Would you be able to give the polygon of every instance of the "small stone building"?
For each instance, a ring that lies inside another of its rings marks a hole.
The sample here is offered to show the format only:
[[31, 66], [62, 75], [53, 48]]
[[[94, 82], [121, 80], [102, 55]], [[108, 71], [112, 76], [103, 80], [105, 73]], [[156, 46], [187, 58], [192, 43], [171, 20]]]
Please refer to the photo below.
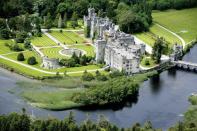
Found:
[[42, 65], [40, 65], [44, 68], [49, 69], [55, 69], [60, 67], [59, 63], [59, 59], [54, 58], [42, 57]]

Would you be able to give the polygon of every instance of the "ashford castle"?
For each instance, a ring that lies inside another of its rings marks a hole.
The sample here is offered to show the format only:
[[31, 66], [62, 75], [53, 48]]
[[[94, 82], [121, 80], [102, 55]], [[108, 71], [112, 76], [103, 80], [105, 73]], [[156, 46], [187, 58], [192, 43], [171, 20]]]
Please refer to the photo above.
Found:
[[141, 55], [142, 56], [145, 52], [145, 44], [139, 43], [136, 42], [133, 36], [120, 31], [118, 26], [113, 23], [109, 18], [105, 18], [97, 17], [94, 8], [89, 8], [88, 11], [88, 16], [84, 16], [84, 25], [86, 29], [90, 29], [88, 30], [90, 38], [95, 38], [95, 34], [97, 35], [96, 39], [94, 43], [96, 50], [96, 62], [99, 63], [103, 62], [104, 63], [112, 68], [113, 68], [117, 69], [121, 71], [123, 70], [128, 74], [139, 72], [140, 68], [139, 69]]

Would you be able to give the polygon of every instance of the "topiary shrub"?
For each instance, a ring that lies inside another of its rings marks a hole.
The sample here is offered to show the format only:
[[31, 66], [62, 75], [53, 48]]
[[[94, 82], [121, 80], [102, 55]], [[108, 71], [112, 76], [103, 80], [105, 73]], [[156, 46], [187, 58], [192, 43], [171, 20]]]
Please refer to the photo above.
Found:
[[17, 57], [17, 60], [20, 61], [24, 61], [25, 59], [23, 53], [19, 53]]
[[36, 58], [33, 56], [31, 57], [29, 57], [27, 61], [27, 62], [29, 65], [33, 65], [37, 64]]

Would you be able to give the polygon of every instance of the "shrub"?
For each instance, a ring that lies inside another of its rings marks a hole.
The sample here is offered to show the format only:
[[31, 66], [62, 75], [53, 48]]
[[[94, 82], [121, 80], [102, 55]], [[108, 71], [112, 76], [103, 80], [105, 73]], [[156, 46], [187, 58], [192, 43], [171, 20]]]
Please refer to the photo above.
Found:
[[7, 29], [4, 29], [0, 30], [0, 38], [5, 39], [9, 39], [10, 37], [10, 31]]
[[9, 45], [10, 50], [17, 51], [23, 51], [23, 47], [22, 49], [16, 42], [14, 45]]
[[145, 59], [145, 65], [148, 65], [146, 66], [150, 65], [150, 63], [148, 59]]
[[17, 32], [16, 38], [17, 39], [15, 39], [17, 43], [23, 43], [27, 36], [27, 33], [25, 32], [19, 32], [18, 34]]
[[19, 53], [17, 57], [17, 60], [20, 61], [24, 61], [25, 59], [23, 53]]
[[27, 49], [30, 49], [31, 47], [31, 43], [29, 39], [26, 39], [24, 43], [24, 47]]
[[85, 70], [82, 76], [82, 80], [85, 81], [90, 81], [94, 79], [94, 76], [90, 73], [86, 71]]
[[36, 58], [33, 56], [31, 57], [29, 57], [27, 61], [27, 62], [29, 65], [33, 65], [37, 64]]
[[123, 73], [123, 72], [118, 71], [116, 70], [117, 71], [112, 71], [109, 75], [110, 78], [114, 78], [125, 75]]

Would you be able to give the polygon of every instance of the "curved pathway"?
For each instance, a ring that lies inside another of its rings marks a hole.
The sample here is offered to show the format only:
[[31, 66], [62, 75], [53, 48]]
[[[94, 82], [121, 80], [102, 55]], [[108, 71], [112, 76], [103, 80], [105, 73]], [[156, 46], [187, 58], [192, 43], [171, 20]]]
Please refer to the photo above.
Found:
[[[55, 75], [56, 73], [57, 72], [44, 71], [46, 70], [39, 69], [29, 65], [19, 62], [15, 60], [13, 60], [9, 58], [5, 57], [2, 55], [0, 55], [0, 59], [1, 58], [8, 61], [18, 64], [33, 70], [43, 73], [47, 74], [51, 74]], [[105, 68], [98, 69], [86, 70], [89, 72], [94, 72], [98, 70], [101, 71], [105, 69], [106, 68], [108, 67], [103, 67]], [[67, 74], [73, 74], [82, 73], [85, 71], [75, 71], [71, 72], [67, 72]], [[59, 73], [62, 75], [65, 73], [61, 72]]]
[[186, 43], [183, 38], [178, 35], [170, 30], [161, 25], [157, 23], [155, 23], [156, 25], [165, 30], [177, 37], [181, 42], [183, 46], [184, 49], [186, 45]]

